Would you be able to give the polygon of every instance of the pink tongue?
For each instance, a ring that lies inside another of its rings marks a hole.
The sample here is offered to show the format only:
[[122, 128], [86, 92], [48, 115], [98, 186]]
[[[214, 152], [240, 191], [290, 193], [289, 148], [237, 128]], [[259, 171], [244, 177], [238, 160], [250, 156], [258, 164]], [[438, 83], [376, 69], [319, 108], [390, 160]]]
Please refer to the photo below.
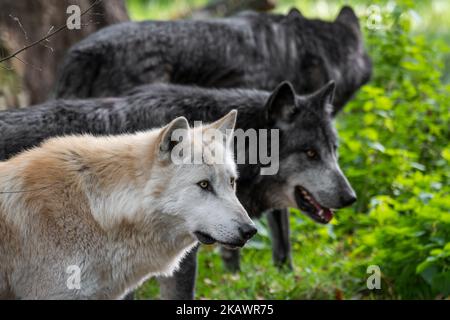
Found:
[[311, 201], [316, 209], [317, 209], [317, 211], [323, 210], [327, 210], [328, 209], [323, 209], [317, 202], [313, 200], [314, 201]]
[[314, 206], [317, 210], [318, 211], [322, 210], [322, 207], [314, 200], [310, 201], [312, 202]]
[[314, 200], [311, 201], [314, 206], [317, 210], [318, 212], [322, 210], [323, 212], [323, 216], [328, 223], [333, 217], [333, 214], [331, 210], [327, 208], [323, 208]]
[[330, 209], [324, 209], [323, 214], [323, 215], [327, 221], [329, 221], [333, 218], [333, 214]]

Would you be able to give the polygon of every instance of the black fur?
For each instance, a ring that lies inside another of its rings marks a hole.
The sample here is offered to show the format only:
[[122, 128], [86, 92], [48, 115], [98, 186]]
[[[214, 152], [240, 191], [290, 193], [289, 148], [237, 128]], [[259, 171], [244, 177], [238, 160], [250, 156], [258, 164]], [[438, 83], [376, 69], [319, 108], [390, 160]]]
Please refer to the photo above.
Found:
[[206, 87], [234, 87], [273, 90], [278, 83], [285, 80], [290, 81], [298, 93], [310, 93], [333, 79], [338, 84], [335, 105], [339, 110], [360, 86], [367, 82], [371, 74], [371, 63], [364, 49], [358, 21], [351, 8], [344, 8], [334, 22], [306, 18], [294, 11], [287, 15], [246, 12], [230, 18], [199, 21], [160, 21], [128, 22], [106, 28], [90, 36], [73, 47], [68, 53], [61, 69], [55, 93], [56, 98], [83, 98], [121, 95], [136, 86], [156, 82], [167, 82], [181, 84], [194, 84]]

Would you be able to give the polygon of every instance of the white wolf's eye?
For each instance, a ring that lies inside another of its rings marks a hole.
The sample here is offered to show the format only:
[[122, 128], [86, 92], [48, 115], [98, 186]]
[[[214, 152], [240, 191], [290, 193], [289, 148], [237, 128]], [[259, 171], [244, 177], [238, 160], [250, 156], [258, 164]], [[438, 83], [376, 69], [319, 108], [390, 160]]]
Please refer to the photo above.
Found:
[[198, 182], [198, 184], [201, 188], [206, 190], [209, 189], [210, 183], [209, 185], [209, 181], [205, 180], [201, 180], [203, 181]]
[[235, 178], [233, 177], [230, 178], [230, 183], [233, 188], [234, 188], [235, 182]]

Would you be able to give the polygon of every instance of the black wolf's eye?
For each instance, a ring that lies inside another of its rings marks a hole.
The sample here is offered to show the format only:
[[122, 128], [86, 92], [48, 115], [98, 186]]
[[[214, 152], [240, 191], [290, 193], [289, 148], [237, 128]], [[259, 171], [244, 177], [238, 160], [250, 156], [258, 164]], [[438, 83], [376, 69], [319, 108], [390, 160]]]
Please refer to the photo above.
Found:
[[230, 183], [233, 188], [234, 188], [235, 184], [235, 178], [233, 177], [230, 178]]
[[202, 189], [208, 190], [210, 189], [210, 185], [209, 181], [205, 180], [203, 180], [197, 183]]
[[307, 157], [310, 159], [317, 159], [318, 157], [318, 155], [316, 151], [312, 149], [308, 149], [306, 152]]

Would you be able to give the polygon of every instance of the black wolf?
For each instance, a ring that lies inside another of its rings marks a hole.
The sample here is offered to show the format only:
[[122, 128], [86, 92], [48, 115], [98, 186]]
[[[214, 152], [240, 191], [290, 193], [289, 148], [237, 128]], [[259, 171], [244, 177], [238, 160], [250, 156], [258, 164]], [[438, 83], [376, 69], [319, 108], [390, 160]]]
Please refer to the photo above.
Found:
[[[209, 89], [176, 85], [157, 84], [138, 87], [132, 94], [122, 97], [79, 100], [56, 100], [26, 109], [0, 112], [0, 159], [6, 159], [23, 150], [35, 146], [48, 137], [72, 133], [113, 134], [143, 130], [164, 125], [176, 116], [185, 116], [189, 121], [200, 120], [205, 122], [218, 118], [234, 108], [238, 109], [237, 129], [280, 129], [279, 148], [279, 172], [274, 175], [260, 175], [261, 164], [239, 164], [240, 175], [237, 192], [239, 199], [251, 216], [258, 217], [266, 210], [276, 208], [297, 207], [319, 222], [326, 223], [331, 219], [333, 212], [331, 208], [336, 209], [346, 206], [355, 201], [355, 193], [339, 167], [336, 154], [337, 138], [333, 125], [333, 108], [331, 104], [335, 83], [330, 83], [313, 94], [298, 96], [288, 82], [282, 82], [272, 93], [263, 91], [238, 89]], [[193, 298], [196, 269], [196, 251], [184, 261], [184, 267], [172, 278], [162, 279], [162, 296], [168, 298]], [[283, 240], [275, 237], [275, 245]]]
[[88, 37], [72, 48], [67, 55], [61, 69], [55, 93], [56, 98], [78, 98], [118, 96], [138, 85], [159, 82], [182, 84], [194, 84], [205, 87], [236, 88], [252, 88], [271, 90], [282, 81], [290, 81], [298, 93], [310, 93], [334, 79], [337, 87], [334, 103], [337, 111], [349, 100], [354, 92], [371, 77], [371, 62], [364, 49], [358, 19], [351, 8], [345, 6], [333, 22], [304, 18], [296, 8], [286, 15], [245, 12], [229, 18], [191, 21], [152, 21], [123, 23], [106, 28]]

